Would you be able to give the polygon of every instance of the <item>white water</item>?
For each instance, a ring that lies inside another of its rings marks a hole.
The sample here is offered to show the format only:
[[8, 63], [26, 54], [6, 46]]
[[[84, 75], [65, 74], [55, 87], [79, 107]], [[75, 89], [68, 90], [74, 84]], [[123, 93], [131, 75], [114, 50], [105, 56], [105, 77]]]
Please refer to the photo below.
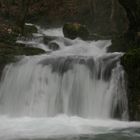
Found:
[[[127, 100], [125, 86], [124, 71], [119, 63], [119, 59], [122, 54], [120, 53], [106, 53], [107, 46], [110, 45], [110, 41], [99, 41], [95, 42], [93, 41], [87, 42], [77, 39], [73, 41], [67, 39], [59, 38], [54, 41], [61, 45], [61, 49], [50, 54], [31, 57], [25, 57], [18, 63], [9, 65], [5, 68], [0, 86], [0, 115], [1, 113], [0, 122], [0, 139], [38, 138], [44, 138], [73, 135], [90, 134], [94, 135], [111, 132], [118, 129], [122, 129], [134, 127], [140, 127], [140, 123], [131, 123], [113, 120], [115, 116], [120, 120], [127, 120], [128, 118]], [[41, 40], [33, 43], [39, 48], [42, 43], [47, 51], [48, 50], [47, 46], [43, 44]], [[53, 30], [53, 35], [56, 30], [57, 34], [61, 31], [57, 29]], [[68, 42], [71, 45], [66, 46], [64, 42]], [[47, 32], [51, 34], [51, 29]]]

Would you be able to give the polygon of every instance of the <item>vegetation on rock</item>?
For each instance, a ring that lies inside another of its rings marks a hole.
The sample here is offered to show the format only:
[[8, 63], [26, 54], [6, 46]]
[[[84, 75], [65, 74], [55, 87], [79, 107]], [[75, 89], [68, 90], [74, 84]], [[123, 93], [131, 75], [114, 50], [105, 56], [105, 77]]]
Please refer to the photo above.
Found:
[[[14, 59], [15, 56], [24, 55], [28, 55], [26, 56], [31, 55], [36, 55], [45, 53], [45, 51], [41, 49], [37, 48], [29, 47], [24, 46], [26, 45], [19, 44], [19, 45], [17, 44], [13, 46], [6, 44], [0, 43], [0, 59], [1, 57], [3, 61], [3, 57], [4, 58], [9, 58], [4, 60], [5, 62], [6, 60], [6, 63], [12, 62]], [[0, 61], [2, 64], [1, 58]], [[8, 59], [10, 58], [14, 58], [12, 59]]]
[[87, 28], [86, 27], [86, 26], [76, 23], [66, 23], [63, 27], [63, 32], [64, 36], [71, 39], [75, 39], [75, 38], [79, 37], [84, 40], [88, 39], [89, 35], [89, 32]]

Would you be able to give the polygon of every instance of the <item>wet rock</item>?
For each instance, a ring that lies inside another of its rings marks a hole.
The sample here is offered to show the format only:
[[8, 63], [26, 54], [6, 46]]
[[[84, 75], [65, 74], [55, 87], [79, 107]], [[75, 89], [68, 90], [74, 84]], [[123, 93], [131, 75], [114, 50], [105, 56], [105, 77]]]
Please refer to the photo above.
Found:
[[26, 46], [22, 44], [22, 45], [20, 44], [15, 46], [15, 45], [13, 46], [8, 44], [0, 43], [0, 69], [1, 69], [0, 71], [2, 71], [2, 68], [4, 68], [4, 66], [10, 63], [12, 63], [16, 61], [17, 61], [16, 56], [25, 55], [29, 56], [32, 55], [37, 55], [45, 53], [45, 51], [41, 49], [37, 48], [27, 47]]
[[45, 51], [39, 48], [35, 48], [31, 47], [28, 46], [28, 47], [23, 44], [15, 44], [14, 46], [2, 43], [0, 43], [0, 55], [11, 55], [15, 56], [22, 55], [28, 55], [26, 56], [32, 55], [36, 55], [40, 54], [45, 53]]
[[87, 28], [86, 27], [86, 26], [76, 23], [66, 23], [63, 27], [63, 32], [64, 36], [71, 39], [75, 39], [75, 38], [79, 37], [84, 40], [87, 40], [89, 36], [89, 32]]
[[43, 36], [43, 43], [47, 45], [50, 43], [48, 42], [50, 42], [57, 39], [57, 37], [55, 36], [45, 36], [47, 35]]
[[53, 50], [56, 51], [54, 50], [59, 50], [60, 48], [60, 46], [55, 42], [50, 42], [48, 45], [49, 49]]

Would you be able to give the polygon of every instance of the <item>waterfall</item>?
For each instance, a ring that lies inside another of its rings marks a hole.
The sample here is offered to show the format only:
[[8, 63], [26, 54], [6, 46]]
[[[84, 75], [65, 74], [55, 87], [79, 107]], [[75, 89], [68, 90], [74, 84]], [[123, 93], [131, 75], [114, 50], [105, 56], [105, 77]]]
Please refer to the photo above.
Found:
[[122, 55], [121, 53], [107, 53], [106, 50], [107, 47], [110, 43], [110, 41], [90, 41], [85, 42], [79, 39], [72, 41], [69, 46], [65, 46], [64, 41], [60, 38], [54, 41], [61, 45], [61, 49], [50, 54], [40, 55], [41, 56], [24, 57], [21, 61], [6, 66], [4, 70], [0, 86], [0, 115], [6, 115], [14, 117], [54, 117], [59, 115], [64, 114], [68, 116], [76, 116], [88, 119], [110, 119], [114, 118], [123, 119], [128, 119], [127, 110], [127, 100], [125, 86], [124, 71], [119, 62]]

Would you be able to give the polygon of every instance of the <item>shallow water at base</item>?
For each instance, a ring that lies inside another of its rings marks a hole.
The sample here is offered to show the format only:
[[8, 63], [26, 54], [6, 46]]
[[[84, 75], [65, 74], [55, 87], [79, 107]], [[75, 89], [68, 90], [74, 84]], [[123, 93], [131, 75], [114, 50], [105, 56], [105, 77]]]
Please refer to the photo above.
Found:
[[61, 115], [53, 118], [28, 118], [30, 117], [22, 118], [15, 118], [1, 117], [0, 120], [0, 140], [139, 140], [140, 138], [140, 123], [136, 122], [125, 122], [114, 120], [102, 120], [94, 119], [94, 120], [79, 118], [81, 117], [69, 117], [65, 115]]

